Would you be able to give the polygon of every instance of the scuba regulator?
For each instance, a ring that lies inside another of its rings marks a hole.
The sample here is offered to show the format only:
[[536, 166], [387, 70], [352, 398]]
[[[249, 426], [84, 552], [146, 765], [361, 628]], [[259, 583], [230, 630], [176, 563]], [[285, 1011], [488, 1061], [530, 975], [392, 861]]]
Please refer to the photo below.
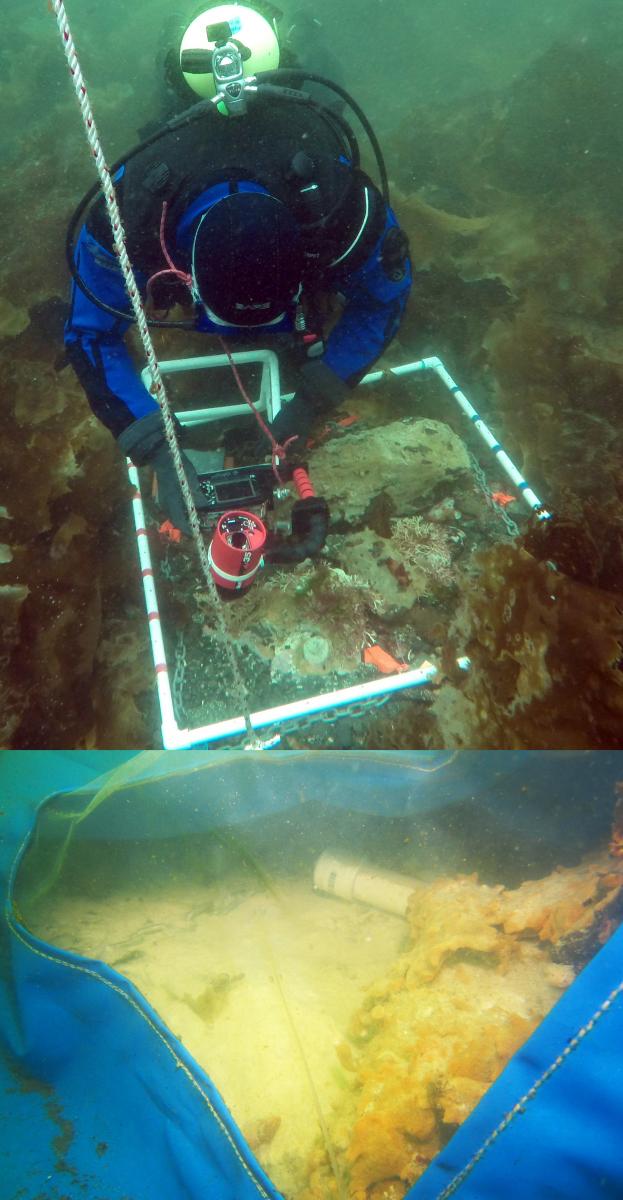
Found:
[[243, 69], [241, 52], [234, 42], [228, 40], [217, 45], [212, 55], [212, 69], [216, 92], [213, 103], [224, 103], [229, 116], [240, 116], [246, 113], [247, 107]]
[[243, 64], [250, 56], [250, 52], [239, 42], [234, 39], [229, 22], [222, 22], [216, 25], [208, 26], [206, 31], [209, 42], [214, 42], [214, 50], [182, 50], [180, 60], [181, 69], [185, 75], [212, 75], [215, 91], [211, 102], [218, 106], [222, 104], [229, 116], [240, 116], [246, 114], [247, 108], [246, 91], [248, 84], [255, 81], [254, 75], [245, 79]]

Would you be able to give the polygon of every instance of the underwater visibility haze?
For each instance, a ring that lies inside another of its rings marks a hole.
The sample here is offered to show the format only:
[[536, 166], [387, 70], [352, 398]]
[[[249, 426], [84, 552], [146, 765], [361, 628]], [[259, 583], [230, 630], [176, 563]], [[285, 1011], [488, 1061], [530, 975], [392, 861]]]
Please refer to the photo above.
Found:
[[[146, 519], [177, 726], [193, 728], [383, 678], [383, 672], [432, 669], [423, 686], [404, 689], [385, 704], [345, 712], [335, 723], [295, 721], [279, 730], [284, 748], [614, 748], [620, 746], [623, 709], [623, 541], [621, 451], [622, 351], [623, 31], [619, 0], [438, 0], [431, 4], [402, 0], [318, 0], [312, 8], [284, 0], [280, 28], [306, 69], [334, 74], [365, 111], [383, 149], [393, 209], [410, 242], [414, 281], [404, 319], [380, 363], [382, 369], [438, 357], [518, 470], [515, 483], [434, 371], [384, 377], [350, 392], [330, 417], [317, 420], [304, 453], [316, 495], [326, 500], [331, 518], [323, 551], [298, 563], [268, 563], [241, 597], [215, 610], [192, 541], [162, 541], [145, 471]], [[59, 38], [53, 4], [5, 0], [2, 49], [0, 148], [2, 210], [0, 269], [0, 684], [3, 696], [0, 743], [15, 749], [161, 746], [161, 721], [124, 456], [92, 412], [62, 346], [69, 292], [64, 240], [71, 214], [96, 177]], [[163, 74], [171, 33], [199, 10], [193, 3], [68, 0], [66, 7], [107, 162], [112, 166], [162, 117]], [[176, 409], [240, 400], [229, 367], [214, 382], [182, 375], [166, 379]], [[184, 329], [152, 331], [160, 360], [222, 352], [215, 339]], [[198, 456], [223, 455], [221, 427], [186, 443]], [[378, 182], [378, 168], [362, 126], [349, 108], [366, 171]], [[291, 495], [278, 498], [268, 517], [278, 532], [293, 521]], [[293, 367], [278, 345], [285, 392], [297, 387]], [[339, 315], [339, 296], [326, 297], [325, 321]], [[139, 371], [145, 355], [133, 332], [128, 339]], [[258, 389], [258, 374], [247, 369], [246, 386]]]
[[46, 780], [36, 753], [0, 756], [4, 920], [0, 937], [0, 1106], [0, 1156], [5, 1200], [18, 1200], [27, 1185], [50, 1200], [75, 1193], [112, 1200], [198, 1200], [206, 1194], [243, 1200], [393, 1200], [497, 1195], [574, 1200], [621, 1195], [620, 1123], [621, 919], [623, 912], [623, 788], [620, 753], [448, 752], [391, 753], [186, 751], [120, 755], [46, 752]]

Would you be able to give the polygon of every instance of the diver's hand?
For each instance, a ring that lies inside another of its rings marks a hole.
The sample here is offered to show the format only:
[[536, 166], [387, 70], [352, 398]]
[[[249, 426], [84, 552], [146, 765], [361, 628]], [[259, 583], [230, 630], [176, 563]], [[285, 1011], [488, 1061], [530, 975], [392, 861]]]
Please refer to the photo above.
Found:
[[270, 426], [273, 435], [282, 446], [288, 438], [297, 434], [302, 440], [307, 437], [315, 420], [326, 415], [345, 402], [350, 395], [351, 389], [319, 358], [305, 363], [300, 372], [300, 385], [291, 401], [284, 406]]
[[[151, 465], [155, 470], [158, 488], [158, 504], [176, 528], [190, 535], [190, 526], [185, 505], [166, 438], [161, 413], [159, 409], [131, 423], [118, 437], [118, 444], [126, 455], [138, 466]], [[207, 507], [208, 501], [201, 490], [195, 469], [186, 455], [181, 453], [192, 496], [198, 509]], [[177, 432], [181, 431], [178, 423]]]
[[[151, 457], [151, 464], [155, 470], [157, 486], [157, 502], [160, 509], [176, 528], [186, 535], [190, 535], [191, 530], [185, 501], [183, 497], [174, 464], [167, 443]], [[181, 455], [193, 500], [198, 511], [208, 506], [208, 501], [201, 489], [196, 471], [186, 454], [182, 450]]]

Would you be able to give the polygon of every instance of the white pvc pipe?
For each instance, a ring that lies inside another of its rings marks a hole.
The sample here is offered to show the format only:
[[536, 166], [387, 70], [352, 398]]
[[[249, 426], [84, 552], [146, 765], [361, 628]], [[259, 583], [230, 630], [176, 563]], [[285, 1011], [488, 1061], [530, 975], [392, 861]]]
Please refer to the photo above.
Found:
[[[251, 726], [256, 730], [293, 719], [308, 717], [321, 712], [327, 712], [360, 702], [392, 694], [412, 687], [423, 686], [432, 681], [437, 673], [437, 668], [428, 662], [418, 669], [393, 676], [386, 676], [364, 683], [299, 700], [283, 705], [250, 714]], [[244, 733], [246, 729], [243, 717], [237, 717], [190, 730], [180, 730], [174, 719], [166, 724], [163, 719], [163, 743], [165, 749], [179, 749], [237, 736]]]
[[[229, 357], [223, 353], [203, 356], [196, 356], [160, 361], [161, 370], [167, 373], [176, 373], [200, 369], [207, 369], [230, 366]], [[278, 375], [278, 357], [276, 352], [262, 348], [256, 350], [232, 352], [231, 357], [236, 365], [260, 362], [270, 367]]]
[[[208, 410], [204, 408], [195, 410], [177, 411], [175, 414], [181, 425], [189, 427], [206, 424], [217, 421], [234, 417], [252, 415], [248, 405], [244, 403], [213, 407]], [[260, 404], [256, 404], [257, 410], [262, 411]]]
[[[266, 410], [269, 421], [274, 420], [281, 408], [279, 361], [276, 352], [264, 349], [231, 353], [231, 358], [236, 366], [259, 362], [262, 366], [262, 372], [259, 401], [253, 401], [260, 411]], [[251, 410], [246, 403], [225, 405], [179, 412], [175, 414], [182, 425], [190, 426], [207, 423], [237, 416], [251, 415]], [[159, 366], [161, 374], [173, 374], [190, 371], [229, 367], [231, 361], [226, 354], [199, 356], [160, 361]], [[149, 389], [151, 381], [150, 371], [146, 368], [141, 374], [142, 383]]]
[[316, 862], [313, 875], [313, 885], [314, 889], [348, 901], [356, 901], [395, 915], [406, 917], [410, 898], [419, 886], [417, 880], [393, 871], [374, 867], [359, 860], [352, 860], [325, 851]]
[[[184, 748], [236, 737], [248, 731], [243, 715], [197, 728], [181, 730], [175, 719], [150, 558], [136, 470], [130, 465], [130, 477], [137, 490], [134, 502], [137, 533], [154, 663], [156, 668], [162, 723], [163, 746], [167, 749]], [[324, 712], [336, 711], [343, 707], [427, 684], [435, 678], [438, 669], [426, 662], [417, 670], [395, 674], [250, 714], [251, 726], [256, 730]], [[378, 382], [390, 375], [401, 376], [432, 369], [455, 398], [482, 438], [498, 459], [502, 468], [540, 520], [550, 516], [502, 447], [436, 356], [387, 369], [370, 372], [360, 381], [367, 384]], [[262, 389], [259, 405], [276, 414], [284, 401], [291, 399], [293, 394], [279, 396], [279, 360], [273, 351], [238, 352], [232, 356], [236, 363], [263, 362]], [[194, 410], [176, 415], [186, 424], [197, 424], [227, 416], [247, 414], [249, 410], [247, 404], [210, 409]], [[160, 364], [163, 373], [229, 365], [226, 354], [200, 358], [170, 360]], [[458, 660], [462, 669], [469, 670], [469, 659]]]
[[134, 489], [132, 503], [146, 610], [150, 635], [151, 648], [155, 671], [161, 717], [161, 727], [164, 741], [167, 729], [176, 724], [158, 603], [157, 594], [137, 470], [131, 460], [127, 459], [128, 474]]
[[429, 369], [434, 369], [435, 364], [440, 361], [436, 358], [428, 358], [397, 366], [371, 372], [364, 376], [361, 383], [373, 383], [378, 382], [385, 378], [388, 374], [399, 376]]
[[544, 507], [537, 495], [529, 486], [524, 478], [501, 445], [471, 404], [439, 359], [427, 360], [438, 376], [454, 396], [461, 408], [469, 418], [485, 442], [495, 455], [501, 467], [517, 488], [521, 496], [540, 521], [550, 519], [551, 515]]

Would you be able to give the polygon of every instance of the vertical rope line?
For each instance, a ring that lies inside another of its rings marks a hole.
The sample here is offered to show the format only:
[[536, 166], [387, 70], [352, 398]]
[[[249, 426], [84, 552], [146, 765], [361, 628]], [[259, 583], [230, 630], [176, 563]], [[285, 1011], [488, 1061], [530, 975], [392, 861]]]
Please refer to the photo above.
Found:
[[115, 250], [138, 327], [152, 381], [150, 390], [161, 410], [166, 438], [188, 514], [191, 529], [231, 672], [235, 702], [239, 705], [249, 737], [255, 748], [261, 747], [251, 724], [246, 689], [233, 650], [222, 611], [222, 606], [211, 571], [208, 556], [191, 490], [187, 478], [177, 437], [174, 420], [149, 330], [140, 292], [127, 251], [125, 232], [112, 179], [106, 163], [68, 20], [63, 0], [52, 0], [65, 55], [81, 112], [86, 135], [100, 179], [111, 225]]

